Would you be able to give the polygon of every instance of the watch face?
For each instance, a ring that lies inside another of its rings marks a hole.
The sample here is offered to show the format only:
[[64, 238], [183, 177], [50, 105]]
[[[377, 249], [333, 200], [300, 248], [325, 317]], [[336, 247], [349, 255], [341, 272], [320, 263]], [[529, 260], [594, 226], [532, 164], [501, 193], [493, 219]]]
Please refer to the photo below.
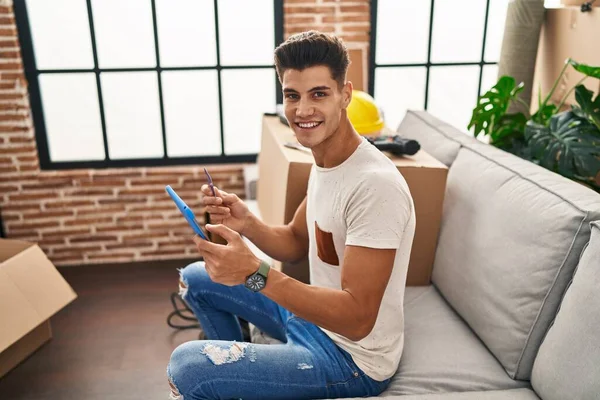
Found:
[[262, 290], [265, 286], [265, 280], [263, 276], [256, 274], [249, 277], [246, 282], [246, 287], [251, 290], [256, 292]]

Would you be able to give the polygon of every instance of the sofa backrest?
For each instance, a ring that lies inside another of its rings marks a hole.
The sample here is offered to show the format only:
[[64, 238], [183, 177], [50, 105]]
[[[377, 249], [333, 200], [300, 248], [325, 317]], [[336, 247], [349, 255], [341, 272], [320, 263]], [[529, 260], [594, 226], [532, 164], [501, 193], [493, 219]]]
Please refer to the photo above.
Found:
[[397, 133], [403, 137], [416, 140], [420, 143], [422, 148], [441, 162], [450, 167], [463, 144], [478, 143], [477, 139], [467, 135], [451, 125], [433, 116], [425, 111], [417, 111], [409, 110], [401, 122], [397, 129]]
[[[420, 141], [424, 149], [429, 152], [444, 150], [446, 159], [451, 160], [455, 144], [458, 148], [450, 167], [440, 233], [434, 266], [433, 281], [445, 298], [472, 328], [514, 379], [530, 379], [534, 359], [544, 336], [555, 314], [565, 289], [571, 278], [582, 250], [590, 235], [589, 221], [600, 219], [600, 194], [529, 162], [476, 140], [458, 131], [464, 137], [448, 135], [447, 128], [440, 134], [442, 123], [431, 122], [436, 118], [409, 112], [410, 118], [420, 117], [422, 124], [413, 123], [411, 136]], [[442, 140], [454, 142], [444, 144], [436, 143]]]
[[533, 369], [532, 384], [536, 392], [545, 400], [578, 399], [594, 399], [600, 397], [600, 220], [591, 224], [592, 229], [590, 241], [583, 253], [571, 283], [568, 288], [555, 319], [540, 347]]

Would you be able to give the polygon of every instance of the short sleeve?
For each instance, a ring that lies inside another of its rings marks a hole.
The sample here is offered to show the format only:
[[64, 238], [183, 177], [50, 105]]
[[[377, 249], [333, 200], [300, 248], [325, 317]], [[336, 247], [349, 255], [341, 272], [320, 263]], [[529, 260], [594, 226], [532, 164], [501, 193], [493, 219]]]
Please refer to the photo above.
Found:
[[364, 179], [357, 185], [356, 189], [350, 197], [345, 212], [347, 230], [346, 245], [358, 246], [383, 249], [394, 249], [399, 248], [406, 227], [413, 211], [412, 198], [402, 176], [394, 171], [382, 171]]

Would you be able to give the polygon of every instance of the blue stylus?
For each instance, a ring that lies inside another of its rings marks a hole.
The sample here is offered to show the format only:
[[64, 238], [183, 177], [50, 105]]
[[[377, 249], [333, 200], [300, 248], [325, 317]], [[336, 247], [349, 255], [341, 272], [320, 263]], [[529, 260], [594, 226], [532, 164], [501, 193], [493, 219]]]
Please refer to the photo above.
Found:
[[177, 194], [171, 187], [170, 185], [166, 185], [166, 190], [175, 203], [178, 208], [194, 231], [198, 235], [205, 240], [209, 240], [204, 233], [196, 220], [195, 216], [193, 212], [187, 205]]

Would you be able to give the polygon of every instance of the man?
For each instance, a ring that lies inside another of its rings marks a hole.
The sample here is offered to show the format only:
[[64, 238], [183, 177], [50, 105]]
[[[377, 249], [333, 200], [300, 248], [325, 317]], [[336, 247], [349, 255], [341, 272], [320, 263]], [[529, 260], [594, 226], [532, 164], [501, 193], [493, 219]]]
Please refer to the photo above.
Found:
[[[183, 297], [197, 316], [208, 340], [184, 343], [173, 352], [168, 371], [173, 397], [186, 399], [310, 399], [375, 396], [385, 389], [397, 368], [403, 348], [403, 299], [407, 269], [415, 228], [414, 206], [406, 182], [390, 160], [355, 132], [345, 112], [352, 95], [352, 83], [345, 81], [349, 58], [344, 44], [336, 37], [312, 31], [292, 36], [275, 50], [275, 65], [283, 89], [285, 115], [301, 144], [311, 149], [316, 163], [311, 172], [306, 197], [297, 210], [292, 221], [287, 226], [269, 226], [258, 220], [238, 197], [215, 188], [215, 197], [206, 185], [202, 188], [207, 210], [219, 225], [206, 225], [208, 231], [222, 236], [229, 244], [221, 245], [195, 238], [198, 249], [205, 261], [187, 266], [181, 273]], [[304, 284], [273, 269], [256, 257], [242, 241], [242, 234], [272, 258], [284, 261], [298, 260], [309, 254], [311, 285]], [[244, 343], [237, 315], [285, 344], [263, 345]]]

